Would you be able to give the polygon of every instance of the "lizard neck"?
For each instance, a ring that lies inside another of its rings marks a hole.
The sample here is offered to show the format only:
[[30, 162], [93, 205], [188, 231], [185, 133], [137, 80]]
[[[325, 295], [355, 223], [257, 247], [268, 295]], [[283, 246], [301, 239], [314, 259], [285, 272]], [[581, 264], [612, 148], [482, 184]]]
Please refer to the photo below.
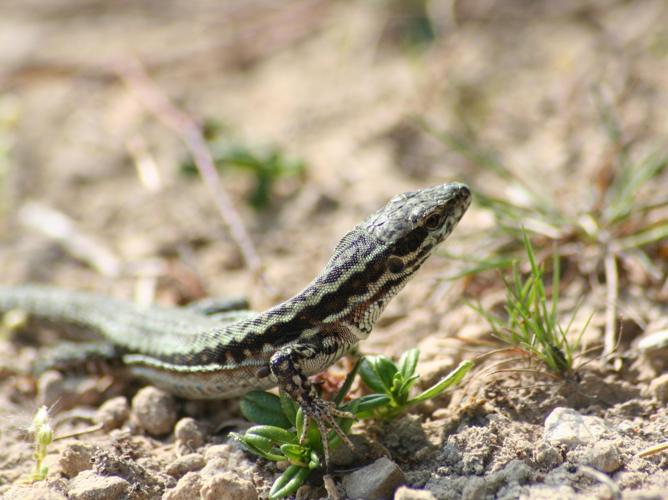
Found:
[[394, 250], [359, 228], [355, 228], [340, 241], [328, 263], [314, 280], [297, 295], [261, 314], [266, 317], [282, 322], [289, 319], [294, 328], [318, 329], [328, 325], [346, 329], [352, 333], [360, 340], [366, 338], [372, 330], [374, 324], [390, 300], [407, 282], [416, 268], [398, 275], [388, 270], [388, 259]]

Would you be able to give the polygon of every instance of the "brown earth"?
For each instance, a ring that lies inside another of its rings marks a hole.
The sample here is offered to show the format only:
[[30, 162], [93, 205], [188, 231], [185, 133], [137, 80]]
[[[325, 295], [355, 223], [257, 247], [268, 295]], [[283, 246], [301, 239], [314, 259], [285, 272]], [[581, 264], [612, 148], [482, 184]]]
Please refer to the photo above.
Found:
[[[175, 304], [206, 296], [247, 296], [256, 310], [294, 294], [319, 271], [341, 234], [396, 193], [452, 180], [468, 181], [473, 190], [520, 202], [517, 187], [484, 169], [471, 155], [427, 132], [423, 125], [480, 143], [535, 190], [571, 215], [590, 210], [605, 179], [598, 177], [617, 156], [605, 110], [613, 110], [631, 162], [666, 149], [668, 96], [668, 6], [662, 1], [429, 2], [434, 39], [417, 44], [412, 2], [247, 1], [125, 2], [33, 0], [0, 4], [0, 282], [10, 284], [36, 282]], [[639, 350], [639, 343], [668, 327], [668, 253], [664, 242], [651, 249], [653, 272], [647, 274], [630, 255], [621, 268], [618, 304], [622, 338], [613, 364], [595, 352], [580, 356], [576, 376], [561, 381], [538, 370], [495, 373], [490, 362], [481, 364], [452, 395], [433, 400], [395, 422], [366, 425], [356, 431], [366, 455], [348, 457], [347, 471], [386, 453], [404, 471], [407, 487], [396, 498], [418, 498], [416, 489], [428, 489], [435, 498], [614, 498], [668, 498], [668, 452], [642, 457], [637, 454], [668, 439], [668, 379], [665, 349]], [[32, 362], [37, 348], [20, 341], [0, 343], [0, 409], [0, 491], [8, 498], [177, 498], [197, 490], [204, 498], [265, 496], [279, 469], [243, 453], [225, 434], [212, 431], [222, 421], [238, 424], [238, 404], [167, 403], [178, 430], [153, 438], [138, 420], [136, 400], [127, 423], [128, 404], [138, 389], [101, 376], [45, 380], [19, 374]], [[419, 345], [426, 385], [463, 360], [475, 357], [490, 340], [487, 323], [464, 302], [476, 299], [491, 310], [503, 296], [503, 282], [496, 271], [450, 281], [467, 263], [436, 254], [390, 306], [362, 350], [395, 355]], [[119, 79], [118, 70], [139, 59], [162, 91], [196, 119], [218, 124], [227, 140], [255, 148], [272, 144], [306, 163], [305, 174], [276, 182], [268, 210], [257, 211], [248, 204], [254, 178], [247, 172], [225, 170], [221, 177], [263, 261], [266, 283], [255, 279], [225, 229], [203, 182], [179, 170], [189, 157], [180, 137], [149, 113], [135, 92]], [[589, 348], [602, 344], [607, 293], [594, 251], [572, 254], [562, 282], [565, 319], [580, 300], [574, 331], [593, 315], [582, 342]], [[83, 428], [99, 413], [119, 412], [120, 428], [57, 441], [49, 447], [47, 480], [28, 485], [20, 484], [34, 465], [27, 429], [39, 403], [58, 400], [53, 412], [59, 435]], [[491, 212], [476, 201], [446, 245], [450, 254], [484, 257], [495, 222]], [[55, 227], [43, 210], [55, 210], [69, 218], [76, 233], [96, 241], [93, 251], [82, 253], [70, 234], [63, 240], [48, 233]], [[585, 434], [570, 438], [551, 434], [551, 416], [586, 421]], [[666, 203], [668, 172], [662, 173], [642, 195]], [[326, 496], [320, 477], [313, 477], [299, 494], [301, 499]]]

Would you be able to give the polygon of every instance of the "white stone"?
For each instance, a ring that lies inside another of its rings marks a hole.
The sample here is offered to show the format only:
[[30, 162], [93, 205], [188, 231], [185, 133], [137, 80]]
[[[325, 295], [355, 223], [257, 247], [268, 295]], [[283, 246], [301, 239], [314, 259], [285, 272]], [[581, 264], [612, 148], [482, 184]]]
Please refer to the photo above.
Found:
[[547, 442], [554, 445], [565, 445], [569, 447], [575, 447], [582, 444], [592, 443], [598, 440], [609, 431], [603, 419], [598, 417], [582, 415], [573, 409], [568, 408], [558, 407], [552, 411], [545, 421], [543, 438]]

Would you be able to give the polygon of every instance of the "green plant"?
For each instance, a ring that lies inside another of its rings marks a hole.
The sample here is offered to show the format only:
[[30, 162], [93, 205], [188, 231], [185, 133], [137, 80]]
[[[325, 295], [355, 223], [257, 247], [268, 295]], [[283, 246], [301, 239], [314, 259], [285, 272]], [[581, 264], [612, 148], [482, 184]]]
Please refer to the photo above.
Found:
[[[485, 187], [476, 185], [475, 178], [469, 181], [479, 206], [490, 210], [495, 220], [495, 225], [477, 240], [477, 247], [486, 249], [486, 253], [475, 257], [463, 257], [464, 268], [449, 278], [474, 274], [487, 269], [508, 267], [521, 251], [521, 235], [524, 230], [531, 232], [537, 247], [544, 248], [554, 243], [568, 247], [568, 252], [561, 252], [563, 257], [595, 282], [602, 273], [606, 290], [606, 320], [604, 346], [604, 354], [612, 354], [617, 343], [617, 302], [620, 286], [620, 270], [640, 269], [648, 279], [656, 279], [663, 274], [659, 258], [653, 258], [653, 253], [668, 237], [668, 195], [661, 188], [660, 178], [668, 171], [668, 150], [662, 145], [642, 154], [635, 153], [634, 142], [627, 138], [612, 106], [595, 89], [594, 98], [598, 106], [601, 124], [609, 143], [609, 153], [591, 178], [593, 199], [587, 203], [568, 198], [568, 205], [561, 203], [557, 194], [539, 188], [538, 180], [521, 176], [503, 163], [495, 152], [482, 147], [469, 135], [458, 135], [436, 130], [423, 123], [424, 127], [452, 150], [488, 173], [486, 185], [505, 186], [513, 196], [503, 197], [491, 194]], [[446, 254], [452, 259], [460, 256]]]
[[566, 327], [562, 327], [558, 317], [559, 292], [560, 280], [559, 257], [557, 252], [553, 252], [552, 267], [552, 284], [549, 299], [545, 282], [545, 272], [543, 266], [537, 263], [535, 253], [525, 232], [522, 236], [523, 245], [529, 260], [530, 270], [526, 278], [522, 277], [516, 260], [513, 264], [511, 280], [504, 280], [507, 294], [505, 306], [505, 317], [501, 318], [486, 311], [480, 304], [472, 306], [477, 312], [486, 318], [494, 334], [498, 339], [533, 358], [540, 360], [551, 372], [566, 377], [573, 371], [574, 353], [578, 348], [581, 337], [588, 325], [591, 317], [586, 322], [575, 341], [571, 341], [568, 337], [577, 309], [572, 315]]
[[33, 471], [24, 481], [31, 483], [36, 481], [40, 481], [45, 479], [48, 473], [48, 467], [44, 464], [44, 460], [47, 454], [48, 445], [53, 441], [54, 436], [53, 429], [49, 422], [49, 414], [46, 406], [41, 406], [36, 412], [29, 430], [33, 434], [35, 449], [33, 456], [35, 460], [35, 467]]
[[375, 406], [365, 412], [359, 411], [356, 416], [388, 419], [392, 419], [406, 411], [409, 407], [437, 396], [446, 389], [458, 383], [474, 365], [471, 361], [464, 361], [455, 369], [437, 383], [414, 397], [410, 397], [411, 389], [420, 377], [415, 373], [417, 366], [419, 354], [419, 350], [415, 348], [404, 353], [397, 364], [382, 355], [365, 357], [362, 362], [360, 369], [360, 375], [365, 384], [383, 398], [384, 404]]
[[[257, 209], [263, 209], [269, 206], [273, 187], [276, 181], [282, 178], [297, 176], [305, 173], [305, 163], [300, 159], [289, 156], [276, 146], [249, 146], [237, 141], [231, 141], [213, 138], [209, 144], [216, 165], [219, 170], [230, 168], [251, 172], [255, 179], [255, 185], [249, 199], [250, 205]], [[195, 165], [190, 161], [182, 165], [182, 170], [189, 175], [196, 173]]]
[[[269, 494], [270, 498], [281, 498], [295, 493], [310, 473], [321, 465], [318, 451], [322, 451], [322, 439], [318, 430], [312, 427], [306, 430], [303, 412], [283, 394], [279, 397], [266, 392], [254, 391], [246, 396], [242, 402], [242, 412], [248, 419], [257, 423], [272, 422], [251, 427], [243, 436], [234, 435], [250, 452], [272, 461], [284, 461], [290, 464], [272, 486]], [[330, 440], [330, 449], [334, 449], [337, 445], [333, 436]], [[346, 421], [341, 428], [348, 432], [350, 426]]]
[[[323, 439], [316, 426], [307, 426], [302, 410], [289, 397], [282, 393], [278, 396], [263, 391], [252, 391], [241, 401], [241, 412], [248, 420], [257, 424], [246, 431], [244, 435], [232, 434], [247, 450], [270, 461], [286, 462], [290, 464], [274, 483], [270, 491], [269, 498], [281, 498], [295, 493], [312, 471], [322, 467], [320, 456], [323, 452]], [[342, 410], [352, 413], [357, 418], [366, 418], [376, 416], [387, 418], [395, 417], [410, 406], [434, 397], [461, 380], [474, 364], [466, 360], [441, 381], [414, 398], [409, 398], [409, 391], [419, 378], [415, 373], [419, 353], [416, 348], [402, 355], [398, 366], [384, 356], [375, 356], [369, 361], [360, 360], [348, 375], [333, 401]], [[366, 385], [378, 392], [365, 395], [341, 405], [359, 370]], [[330, 451], [336, 449], [342, 442], [332, 430], [327, 437]], [[337, 422], [344, 432], [349, 433], [353, 419], [339, 419]]]

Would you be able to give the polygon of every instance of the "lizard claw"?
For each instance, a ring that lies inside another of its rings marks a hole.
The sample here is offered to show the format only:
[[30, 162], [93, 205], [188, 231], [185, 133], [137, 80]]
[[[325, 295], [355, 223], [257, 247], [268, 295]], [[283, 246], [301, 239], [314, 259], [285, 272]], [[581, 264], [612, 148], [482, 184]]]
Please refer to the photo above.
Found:
[[300, 440], [300, 445], [305, 440], [308, 432], [308, 428], [311, 420], [314, 421], [321, 435], [326, 469], [329, 470], [330, 460], [329, 435], [328, 428], [335, 432], [339, 438], [349, 449], [354, 450], [355, 448], [352, 442], [336, 421], [336, 418], [355, 418], [353, 414], [349, 412], [337, 409], [334, 403], [319, 398], [311, 400], [308, 404], [301, 405], [307, 419], [305, 428]]

